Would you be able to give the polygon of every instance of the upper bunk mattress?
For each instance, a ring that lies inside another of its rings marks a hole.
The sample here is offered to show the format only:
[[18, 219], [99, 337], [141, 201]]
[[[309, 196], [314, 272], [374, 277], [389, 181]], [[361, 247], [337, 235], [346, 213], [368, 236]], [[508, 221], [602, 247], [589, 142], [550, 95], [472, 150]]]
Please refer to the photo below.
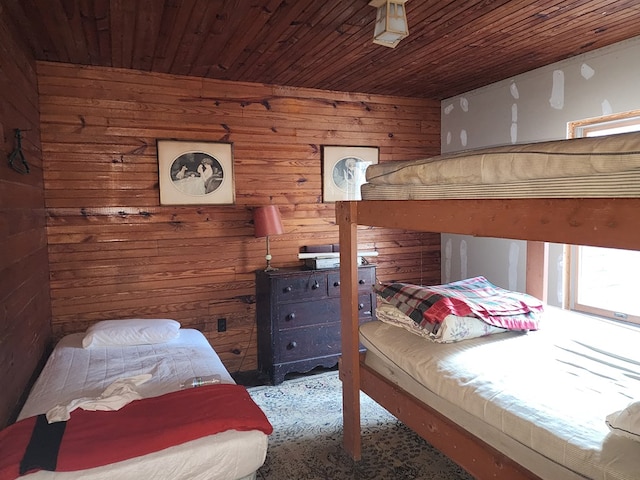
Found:
[[[524, 447], [538, 453], [540, 458], [567, 469], [567, 475], [547, 465], [530, 464], [525, 466], [535, 472], [549, 472], [541, 478], [586, 478], [602, 480], [637, 480], [640, 467], [639, 442], [609, 432], [605, 419], [609, 414], [621, 410], [640, 397], [640, 355], [636, 352], [640, 339], [640, 329], [599, 320], [547, 306], [541, 329], [527, 334], [503, 333], [450, 344], [437, 344], [392, 325], [376, 321], [360, 325], [360, 340], [367, 349], [367, 365], [371, 354], [382, 362], [376, 369], [384, 376], [398, 381], [406, 389], [401, 380], [404, 375], [421, 385], [427, 394], [409, 390], [416, 396], [464, 426], [481, 424], [473, 433], [491, 444], [503, 446], [506, 440], [515, 444], [511, 451], [518, 453]], [[465, 424], [465, 416], [472, 420]]]
[[606, 197], [631, 197], [640, 196], [640, 131], [623, 134], [495, 147], [461, 152], [418, 160], [399, 162], [389, 162], [368, 166], [366, 174], [367, 183], [361, 187], [363, 199], [495, 198]]

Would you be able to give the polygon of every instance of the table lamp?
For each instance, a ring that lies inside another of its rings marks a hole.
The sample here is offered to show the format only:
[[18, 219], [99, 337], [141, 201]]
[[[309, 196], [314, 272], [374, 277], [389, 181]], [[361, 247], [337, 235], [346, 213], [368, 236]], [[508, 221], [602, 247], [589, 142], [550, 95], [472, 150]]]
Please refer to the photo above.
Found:
[[284, 231], [279, 210], [276, 205], [267, 205], [269, 206], [258, 207], [254, 210], [253, 215], [255, 230], [255, 237], [257, 238], [266, 237], [266, 256], [265, 256], [267, 264], [265, 271], [270, 271], [277, 270], [277, 268], [272, 267], [270, 262], [272, 258], [270, 251], [269, 236], [284, 233]]

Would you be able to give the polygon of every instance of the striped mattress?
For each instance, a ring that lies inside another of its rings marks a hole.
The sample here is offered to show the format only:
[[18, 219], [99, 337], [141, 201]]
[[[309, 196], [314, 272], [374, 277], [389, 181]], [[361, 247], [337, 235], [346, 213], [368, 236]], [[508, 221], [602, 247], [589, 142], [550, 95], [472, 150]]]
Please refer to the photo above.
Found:
[[402, 200], [510, 198], [640, 197], [640, 131], [623, 134], [517, 145], [512, 145], [467, 151], [412, 161], [383, 163], [369, 166], [366, 173], [366, 182], [361, 188], [362, 198], [366, 200]]

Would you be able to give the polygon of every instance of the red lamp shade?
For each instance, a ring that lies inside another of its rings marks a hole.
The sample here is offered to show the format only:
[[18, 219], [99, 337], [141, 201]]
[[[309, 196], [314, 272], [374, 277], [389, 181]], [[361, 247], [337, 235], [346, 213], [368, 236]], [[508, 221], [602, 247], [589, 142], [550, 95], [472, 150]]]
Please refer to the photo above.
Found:
[[258, 238], [284, 233], [283, 227], [279, 210], [276, 205], [269, 205], [267, 206], [259, 207], [255, 209], [253, 215], [255, 230], [255, 237]]
[[253, 215], [255, 230], [255, 238], [266, 237], [266, 247], [267, 251], [265, 256], [267, 265], [266, 266], [265, 271], [270, 271], [277, 270], [277, 268], [271, 266], [271, 261], [272, 257], [270, 253], [270, 249], [269, 236], [284, 233], [280, 215], [278, 208], [274, 205], [267, 206], [259, 207], [254, 210]]

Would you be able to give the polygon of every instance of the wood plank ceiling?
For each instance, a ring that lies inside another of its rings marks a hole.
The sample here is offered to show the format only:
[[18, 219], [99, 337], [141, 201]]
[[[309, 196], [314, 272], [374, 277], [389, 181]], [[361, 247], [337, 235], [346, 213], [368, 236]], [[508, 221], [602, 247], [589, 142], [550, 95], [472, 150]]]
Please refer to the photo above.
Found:
[[406, 4], [410, 35], [394, 49], [372, 44], [375, 10], [364, 0], [1, 0], [0, 14], [8, 15], [17, 32], [39, 60], [116, 67], [229, 80], [357, 92], [443, 99], [585, 52], [640, 35], [640, 2], [636, 0], [494, 0], [411, 0]]

